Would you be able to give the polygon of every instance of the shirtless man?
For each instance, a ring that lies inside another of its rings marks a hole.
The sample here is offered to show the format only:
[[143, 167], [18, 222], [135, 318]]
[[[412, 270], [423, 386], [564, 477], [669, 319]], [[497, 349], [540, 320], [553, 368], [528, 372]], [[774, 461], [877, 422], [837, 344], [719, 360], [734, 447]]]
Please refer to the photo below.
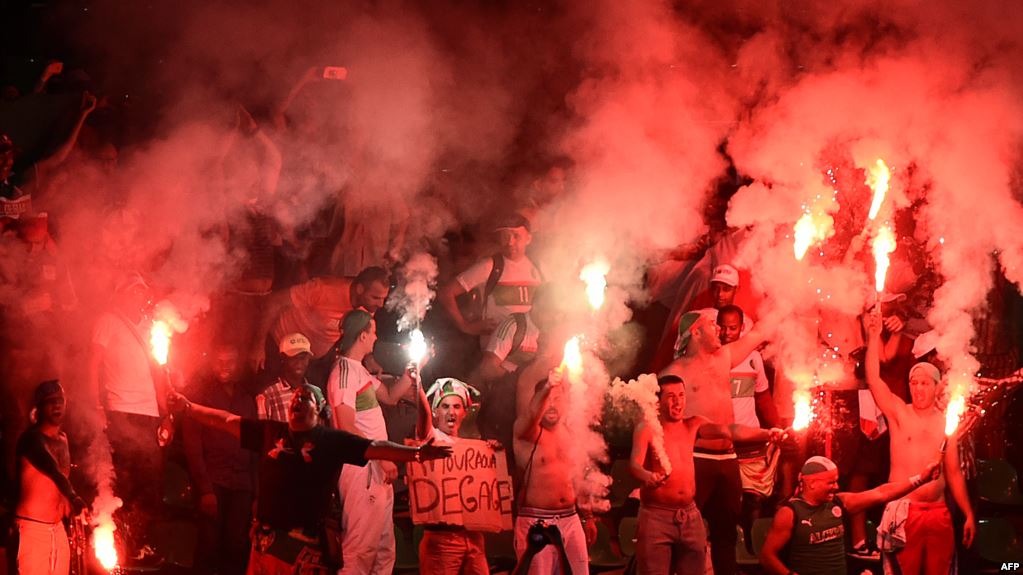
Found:
[[638, 573], [642, 575], [680, 575], [704, 572], [706, 535], [700, 513], [695, 502], [697, 490], [693, 452], [694, 444], [699, 438], [762, 442], [780, 438], [781, 430], [763, 430], [735, 424], [729, 425], [713, 424], [705, 417], [698, 415], [685, 417], [686, 399], [686, 386], [681, 378], [671, 375], [659, 378], [659, 417], [664, 433], [664, 444], [673, 472], [666, 476], [651, 447], [652, 433], [650, 428], [642, 423], [634, 429], [630, 466], [631, 473], [642, 482], [636, 552]]
[[[762, 321], [746, 335], [729, 344], [721, 344], [718, 325], [708, 315], [690, 311], [680, 318], [681, 349], [683, 354], [661, 371], [660, 376], [675, 376], [686, 382], [687, 398], [685, 413], [686, 417], [701, 416], [716, 424], [729, 425], [734, 424], [734, 412], [729, 385], [731, 369], [740, 363], [765, 340], [760, 326], [772, 324]], [[712, 562], [716, 575], [732, 575], [736, 572], [735, 546], [737, 537], [736, 528], [741, 512], [742, 488], [738, 461], [730, 438], [724, 437], [719, 439], [697, 438], [694, 449], [696, 486], [695, 502], [709, 524]]]
[[[595, 541], [597, 532], [591, 511], [581, 509], [576, 511], [577, 495], [573, 482], [573, 470], [566, 463], [565, 453], [574, 441], [561, 421], [562, 412], [565, 408], [561, 378], [557, 371], [552, 371], [546, 379], [537, 384], [530, 404], [515, 421], [513, 442], [516, 460], [522, 472], [522, 483], [517, 497], [519, 505], [515, 526], [515, 548], [521, 564], [529, 560], [529, 574], [564, 574], [563, 559], [573, 574], [588, 574], [588, 556], [587, 545]], [[532, 526], [540, 522], [559, 531], [565, 554], [564, 559], [555, 542], [547, 545], [530, 557], [522, 558], [526, 553], [534, 551], [535, 547], [527, 543], [527, 536]]]
[[18, 468], [19, 494], [15, 511], [15, 520], [19, 536], [17, 559], [18, 574], [27, 575], [68, 575], [70, 567], [70, 548], [63, 521], [71, 512], [78, 513], [86, 506], [69, 482], [70, 458], [67, 439], [61, 428], [65, 411], [65, 401], [63, 389], [57, 380], [42, 382], [35, 390], [35, 423], [19, 437], [16, 450]]
[[[955, 545], [952, 518], [945, 501], [945, 483], [966, 518], [962, 542], [967, 548], [971, 545], [976, 529], [973, 512], [958, 457], [957, 434], [949, 438], [943, 461], [944, 472], [941, 478], [921, 486], [887, 505], [879, 530], [878, 545], [882, 549], [886, 573], [899, 572], [907, 575], [948, 573], [954, 557]], [[934, 365], [924, 362], [918, 363], [910, 370], [909, 385], [912, 402], [908, 404], [895, 395], [880, 377], [879, 359], [882, 325], [881, 318], [871, 312], [865, 319], [869, 338], [866, 359], [866, 379], [877, 404], [887, 418], [891, 432], [891, 468], [889, 480], [907, 476], [924, 465], [934, 452], [940, 449], [944, 440], [945, 416], [935, 403], [940, 384], [940, 372]], [[904, 524], [904, 534], [896, 538], [892, 526]]]

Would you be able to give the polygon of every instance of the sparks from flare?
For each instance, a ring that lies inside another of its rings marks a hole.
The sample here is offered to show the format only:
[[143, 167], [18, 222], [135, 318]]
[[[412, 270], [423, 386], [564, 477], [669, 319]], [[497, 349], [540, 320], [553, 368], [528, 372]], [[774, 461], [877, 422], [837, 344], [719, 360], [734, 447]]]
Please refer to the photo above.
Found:
[[883, 292], [887, 273], [890, 263], [890, 255], [897, 247], [896, 239], [894, 234], [889, 226], [885, 225], [879, 228], [873, 240], [872, 249], [875, 261], [875, 289], [877, 293]]
[[580, 278], [586, 285], [586, 291], [588, 302], [593, 310], [597, 310], [601, 308], [605, 300], [605, 294], [607, 285], [606, 276], [610, 269], [609, 264], [602, 260], [598, 260], [583, 267], [580, 273]]
[[885, 196], [889, 189], [890, 176], [891, 174], [888, 167], [882, 159], [877, 159], [874, 165], [867, 169], [866, 179], [866, 183], [874, 192], [868, 216], [871, 221], [877, 217], [884, 200]]

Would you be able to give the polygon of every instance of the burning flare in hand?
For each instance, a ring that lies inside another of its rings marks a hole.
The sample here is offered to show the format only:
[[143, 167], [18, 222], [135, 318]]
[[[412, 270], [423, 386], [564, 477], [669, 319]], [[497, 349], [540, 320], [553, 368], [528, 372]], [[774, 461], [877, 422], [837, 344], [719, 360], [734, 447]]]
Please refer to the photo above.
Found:
[[154, 320], [150, 333], [150, 343], [153, 356], [159, 365], [163, 366], [167, 364], [168, 360], [172, 331], [170, 325], [166, 322], [162, 320]]
[[816, 214], [806, 211], [795, 224], [794, 231], [794, 254], [797, 260], [802, 260], [808, 250], [813, 244], [827, 239], [833, 232], [833, 221], [831, 217], [825, 214]]
[[875, 165], [867, 169], [867, 176], [866, 183], [874, 192], [869, 212], [869, 219], [874, 220], [878, 214], [884, 200], [886, 194], [889, 189], [890, 171], [888, 167], [882, 159], [877, 159]]
[[588, 302], [593, 310], [597, 310], [601, 308], [605, 300], [605, 293], [607, 285], [606, 276], [610, 269], [609, 264], [602, 260], [598, 260], [583, 267], [580, 273], [580, 278], [586, 285], [586, 291]]
[[114, 531], [116, 528], [111, 518], [106, 518], [99, 521], [93, 530], [93, 544], [96, 558], [105, 570], [110, 571], [117, 567], [118, 563], [118, 556], [115, 544]]
[[811, 404], [810, 394], [804, 390], [797, 390], [793, 392], [794, 412], [794, 418], [791, 426], [794, 431], [802, 431], [808, 427], [813, 418], [813, 412]]
[[957, 390], [950, 399], [946, 408], [945, 436], [951, 437], [957, 430], [961, 417], [965, 411], [965, 407], [966, 399], [964, 395]]
[[563, 359], [560, 368], [564, 374], [567, 370], [568, 377], [577, 381], [582, 372], [583, 363], [580, 345], [580, 340], [579, 336], [574, 336], [565, 343]]
[[428, 352], [428, 344], [422, 331], [418, 328], [411, 331], [408, 351], [409, 361], [418, 367], [426, 356]]
[[889, 255], [896, 249], [897, 245], [895, 236], [890, 227], [886, 225], [879, 228], [877, 233], [874, 238], [872, 245], [872, 249], [875, 261], [875, 289], [877, 293], [883, 292], [887, 273], [890, 263]]

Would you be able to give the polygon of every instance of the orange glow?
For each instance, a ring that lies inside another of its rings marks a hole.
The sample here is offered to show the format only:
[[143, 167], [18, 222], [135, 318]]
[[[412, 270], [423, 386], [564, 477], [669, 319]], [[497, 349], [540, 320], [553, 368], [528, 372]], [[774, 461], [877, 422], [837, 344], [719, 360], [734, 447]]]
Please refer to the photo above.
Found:
[[567, 372], [568, 378], [577, 380], [582, 372], [582, 359], [579, 336], [574, 336], [565, 343], [563, 359], [561, 365], [562, 370]]
[[162, 320], [154, 320], [150, 334], [150, 343], [153, 355], [159, 365], [166, 365], [168, 360], [172, 331], [170, 325], [166, 322]]
[[116, 528], [112, 521], [108, 520], [95, 526], [93, 530], [93, 544], [96, 557], [104, 569], [111, 572], [118, 564], [118, 556], [115, 544], [114, 531]]
[[580, 273], [580, 278], [586, 285], [586, 291], [588, 302], [593, 310], [597, 310], [603, 305], [605, 298], [605, 293], [607, 285], [606, 276], [611, 267], [605, 261], [598, 259], [598, 260], [583, 267]]
[[950, 437], [956, 432], [962, 415], [965, 411], [965, 396], [957, 390], [950, 399], [946, 409], [945, 435]]
[[794, 418], [791, 426], [794, 431], [802, 431], [808, 427], [813, 418], [810, 394], [804, 390], [795, 390], [792, 395], [794, 406]]
[[877, 159], [875, 165], [867, 169], [866, 183], [874, 192], [869, 212], [869, 219], [874, 220], [879, 212], [884, 200], [886, 194], [889, 189], [890, 175], [890, 171], [888, 167], [882, 159]]
[[890, 228], [886, 225], [879, 228], [877, 233], [874, 238], [872, 245], [872, 249], [875, 261], [875, 288], [876, 292], [881, 293], [884, 289], [886, 276], [890, 263], [889, 255], [896, 249], [897, 245], [895, 236]]
[[833, 232], [832, 219], [825, 214], [804, 213], [794, 226], [794, 254], [797, 260], [802, 260], [808, 250], [813, 244], [827, 239]]

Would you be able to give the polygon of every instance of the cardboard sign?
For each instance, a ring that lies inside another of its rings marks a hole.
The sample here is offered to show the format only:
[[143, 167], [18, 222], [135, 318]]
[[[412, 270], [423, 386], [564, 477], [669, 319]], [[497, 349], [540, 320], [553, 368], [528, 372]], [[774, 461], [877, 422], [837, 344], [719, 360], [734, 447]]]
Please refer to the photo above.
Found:
[[464, 526], [467, 530], [497, 532], [512, 529], [513, 486], [507, 468], [507, 460], [503, 453], [496, 453], [485, 441], [460, 439], [454, 443], [452, 458], [407, 464], [407, 473], [412, 519], [415, 524], [442, 523]]

